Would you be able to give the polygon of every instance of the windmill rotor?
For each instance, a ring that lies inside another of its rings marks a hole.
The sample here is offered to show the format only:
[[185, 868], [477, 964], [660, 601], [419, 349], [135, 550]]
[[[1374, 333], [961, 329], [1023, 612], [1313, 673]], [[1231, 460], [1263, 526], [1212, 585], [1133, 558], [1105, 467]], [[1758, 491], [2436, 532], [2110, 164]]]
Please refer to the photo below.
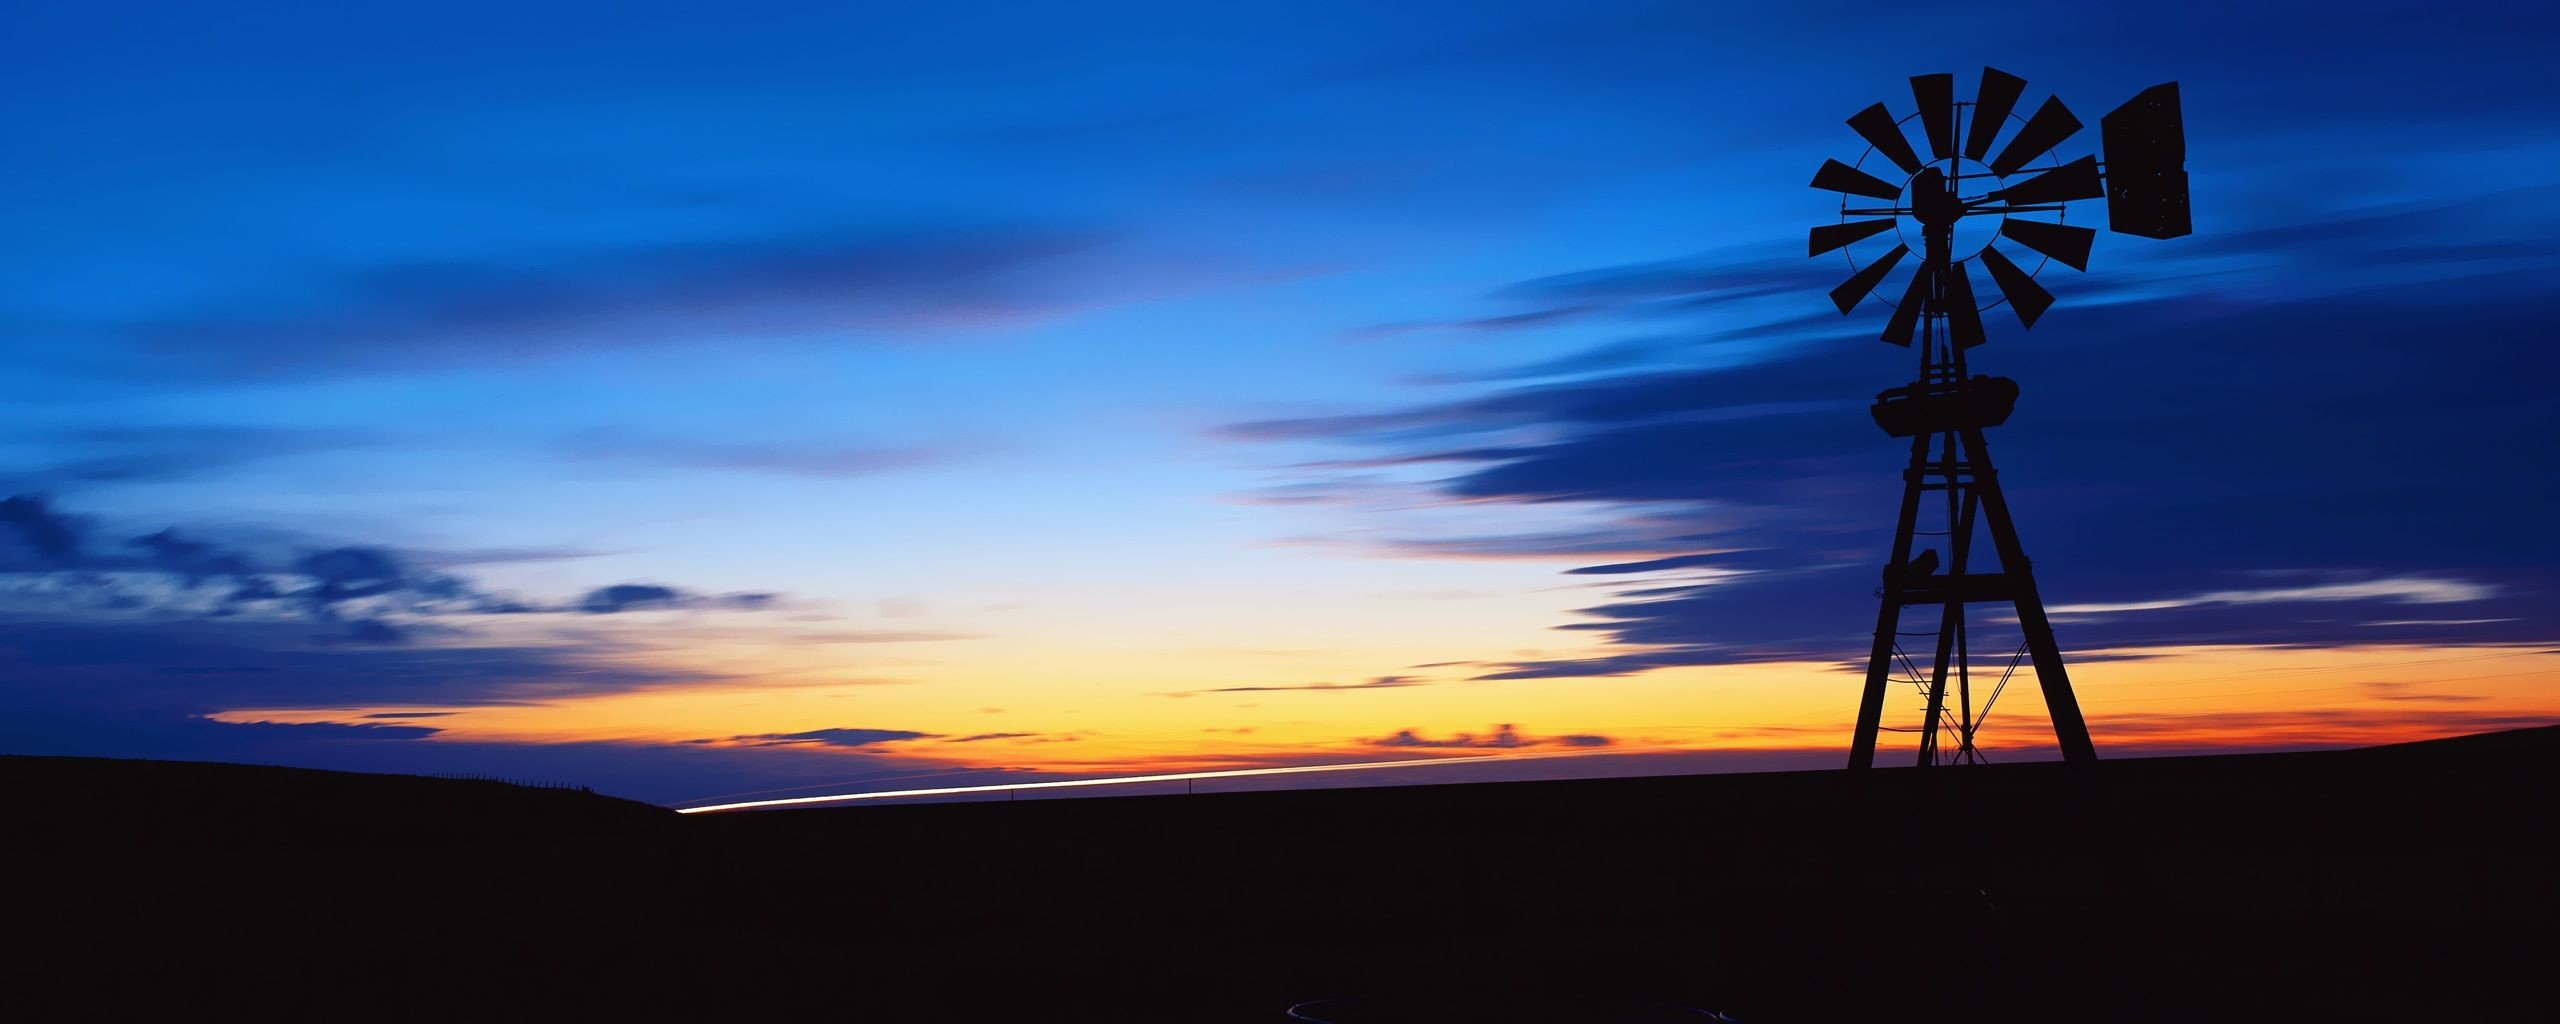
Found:
[[[1909, 346], [1924, 316], [1941, 319], [1959, 349], [1986, 341], [1981, 313], [2007, 304], [2025, 327], [2031, 327], [2053, 303], [2053, 294], [2035, 279], [2052, 263], [2085, 272], [2096, 229], [2067, 222], [2069, 203], [2105, 198], [2112, 231], [2155, 238], [2173, 238], [2189, 232], [2181, 116], [2175, 82], [2149, 88], [2101, 120], [2102, 143], [2114, 164], [2104, 165], [2094, 153], [2065, 161], [2057, 152], [2086, 127], [2058, 97], [2048, 97], [2023, 117], [2017, 113], [2027, 82], [1986, 66], [1970, 101], [1957, 101], [1953, 74], [1928, 74], [1910, 78], [1914, 110], [1897, 118], [1886, 102], [1871, 104], [1845, 122], [1868, 146], [1853, 163], [1826, 159], [1810, 186], [1840, 194], [1840, 220], [1810, 229], [1808, 257], [1841, 251], [1853, 272], [1830, 296], [1845, 315], [1871, 295], [1892, 308], [1882, 339]], [[1885, 291], [1886, 281], [1914, 251], [1920, 254], [1899, 290]], [[1979, 261], [1991, 280], [1986, 295], [1977, 295], [1967, 264]]]

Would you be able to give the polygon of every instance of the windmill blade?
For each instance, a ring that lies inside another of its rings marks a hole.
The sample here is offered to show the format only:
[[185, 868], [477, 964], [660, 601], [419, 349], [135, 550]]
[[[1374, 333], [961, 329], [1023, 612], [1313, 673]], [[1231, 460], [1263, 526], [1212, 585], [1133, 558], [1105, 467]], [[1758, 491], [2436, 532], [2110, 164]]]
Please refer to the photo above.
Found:
[[1983, 343], [1986, 339], [1980, 314], [1964, 263], [1958, 262], [1949, 267], [1943, 278], [1942, 304], [1946, 312], [1950, 338], [1959, 349], [1967, 349]]
[[1916, 173], [1922, 166], [1903, 131], [1882, 102], [1874, 104], [1848, 119], [1847, 124], [1906, 174]]
[[1911, 77], [1910, 82], [1933, 158], [1943, 159], [1955, 153], [1953, 79], [1952, 74], [1931, 74]]
[[2050, 98], [2028, 119], [2011, 141], [1989, 165], [1996, 174], [2006, 177], [2033, 160], [2043, 155], [2078, 131], [2083, 125], [2057, 98]]
[[1965, 145], [1965, 157], [1980, 162], [2009, 116], [2025, 85], [2024, 80], [1986, 66], [1979, 82], [1972, 122], [1968, 129]]
[[1839, 249], [1855, 242], [1880, 233], [1894, 226], [1895, 221], [1890, 219], [1878, 219], [1812, 227], [1809, 238], [1808, 256], [1816, 256]]
[[1995, 248], [1986, 247], [1979, 255], [2001, 293], [2015, 311], [2023, 327], [2031, 328], [2036, 321], [2053, 302], [2053, 296]]
[[1830, 292], [1830, 297], [1842, 314], [1849, 314], [1909, 252], [1907, 246], [1897, 244], [1895, 248], [1879, 259], [1862, 268]]
[[2049, 170], [2015, 185], [1989, 192], [1987, 197], [2018, 205], [2032, 205], [2095, 198], [2105, 195], [2096, 160], [2093, 154]]
[[1929, 294], [1930, 284], [1938, 265], [1925, 261], [1915, 273], [1901, 301], [1897, 306], [1881, 336], [1881, 340], [1905, 347], [1911, 345], [1917, 319]]
[[1835, 160], [1826, 160], [1811, 182], [1812, 188], [1889, 200], [1899, 200], [1901, 188]]
[[1999, 233], [2038, 253], [2061, 262], [2078, 271], [2084, 271], [2096, 230], [2078, 226], [2010, 218], [2003, 221]]

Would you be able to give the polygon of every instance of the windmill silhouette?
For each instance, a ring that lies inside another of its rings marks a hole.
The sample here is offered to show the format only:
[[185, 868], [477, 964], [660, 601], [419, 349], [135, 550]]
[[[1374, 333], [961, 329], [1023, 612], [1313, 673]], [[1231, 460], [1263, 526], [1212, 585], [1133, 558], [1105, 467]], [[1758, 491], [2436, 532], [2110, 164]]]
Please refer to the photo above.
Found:
[[[2161, 239], [2190, 233], [2182, 119], [2176, 82], [2154, 85], [2101, 119], [2104, 165], [2094, 153], [2065, 163], [2053, 152], [2083, 127], [2058, 98], [2048, 98], [2027, 118], [2013, 114], [2026, 82], [1985, 67], [1973, 102], [1956, 101], [1952, 74], [1911, 77], [1916, 112], [1897, 119], [1881, 101], [1846, 120], [1870, 146], [1853, 164], [1827, 159], [1810, 184], [1841, 195], [1840, 221], [1811, 229], [1807, 254], [1848, 253], [1852, 274], [1829, 295], [1845, 316], [1921, 249], [1882, 332], [1882, 341], [1919, 349], [1919, 378], [1879, 394], [1870, 414], [1889, 436], [1912, 439], [1890, 559], [1881, 573], [1880, 608], [1848, 766], [1872, 767], [1888, 686], [1899, 664], [1924, 696], [1918, 764], [1981, 761], [1976, 735], [2022, 658], [2031, 661], [2065, 760], [2088, 761], [2096, 755], [1983, 434], [2008, 419], [2020, 391], [2012, 379], [1970, 374], [1966, 352], [1987, 340], [1982, 312], [2006, 304], [2024, 327], [2032, 327], [2055, 299], [2036, 277], [2055, 261], [2085, 271], [2095, 229], [2067, 223], [2068, 203], [2104, 197], [2111, 231]], [[1965, 605], [2009, 604], [2023, 639], [1978, 707]], [[1935, 631], [1902, 633], [1901, 614], [1912, 605], [1940, 608]], [[1934, 656], [1924, 674], [1901, 647], [1899, 637], [1936, 635]], [[1944, 530], [1921, 531], [1924, 496], [1942, 492]], [[1991, 278], [1997, 297], [1979, 302], [1968, 268], [1977, 261]], [[1997, 570], [1974, 566], [1977, 527], [1989, 534]], [[1853, 250], [1891, 232], [1896, 244], [1862, 263]], [[1913, 552], [1920, 535], [1943, 538], [1944, 555], [1935, 547]], [[2023, 268], [2003, 246], [2033, 254], [2034, 269]], [[1915, 121], [1928, 155], [1924, 160], [1907, 133]], [[1878, 175], [1897, 171], [1900, 185]]]

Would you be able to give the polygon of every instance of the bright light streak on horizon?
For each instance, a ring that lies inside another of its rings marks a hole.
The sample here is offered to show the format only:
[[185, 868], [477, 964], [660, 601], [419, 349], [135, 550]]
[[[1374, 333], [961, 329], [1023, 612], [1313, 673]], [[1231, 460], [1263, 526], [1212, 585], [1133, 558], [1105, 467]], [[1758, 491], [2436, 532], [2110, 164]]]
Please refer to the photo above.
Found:
[[688, 814], [850, 801], [1131, 784], [1299, 774], [1548, 758], [1575, 755], [1567, 752], [1487, 755], [1344, 764], [1296, 766], [1148, 775], [890, 791], [747, 801], [677, 809], [677, 813]]

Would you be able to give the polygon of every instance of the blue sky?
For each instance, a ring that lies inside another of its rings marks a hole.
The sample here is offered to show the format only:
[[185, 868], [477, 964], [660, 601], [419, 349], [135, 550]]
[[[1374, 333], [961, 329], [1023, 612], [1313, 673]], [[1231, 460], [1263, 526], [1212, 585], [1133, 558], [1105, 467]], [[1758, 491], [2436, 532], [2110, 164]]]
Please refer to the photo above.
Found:
[[[889, 771], [1092, 770], [1182, 758], [1320, 759], [1407, 731], [1637, 736], [1672, 712], [1572, 704], [1632, 673], [1762, 661], [1820, 664], [1854, 649], [1898, 455], [1858, 407], [1907, 370], [1871, 311], [1839, 319], [1821, 295], [1844, 271], [1798, 248], [1832, 200], [1803, 186], [1823, 157], [1856, 157], [1842, 118], [1877, 98], [1907, 112], [1904, 75], [2003, 67], [2088, 120], [2159, 80], [2185, 88], [2197, 234], [2167, 242], [2101, 234], [2090, 274], [2046, 273], [2061, 302], [2032, 335], [2000, 320], [1977, 365], [2024, 380], [2027, 399], [1999, 445], [2051, 601], [2085, 608], [2066, 645], [2429, 652], [2549, 641], [2554, 357], [2543, 342], [2559, 210], [2547, 12], [2480, 5], [2158, 5], [2133, 16], [2046, 5], [934, 5], [260, 5], [29, 5], [5, 13], [8, 251], [0, 256], [10, 525], [4, 622], [20, 653], [0, 749], [457, 770], [532, 764], [657, 800], [867, 770], [803, 743], [732, 743], [832, 727], [949, 738], [1004, 732], [1114, 750], [1086, 764], [1035, 751], [850, 744]], [[1147, 694], [1402, 678], [1420, 664], [1438, 674], [1365, 711], [1254, 706], [1175, 724]], [[845, 710], [698, 724], [699, 706], [618, 717], [564, 695], [718, 692], [773, 679], [840, 693]], [[554, 707], [557, 726], [463, 724], [493, 705]], [[1211, 732], [1304, 721], [1288, 742], [1244, 748]]]

